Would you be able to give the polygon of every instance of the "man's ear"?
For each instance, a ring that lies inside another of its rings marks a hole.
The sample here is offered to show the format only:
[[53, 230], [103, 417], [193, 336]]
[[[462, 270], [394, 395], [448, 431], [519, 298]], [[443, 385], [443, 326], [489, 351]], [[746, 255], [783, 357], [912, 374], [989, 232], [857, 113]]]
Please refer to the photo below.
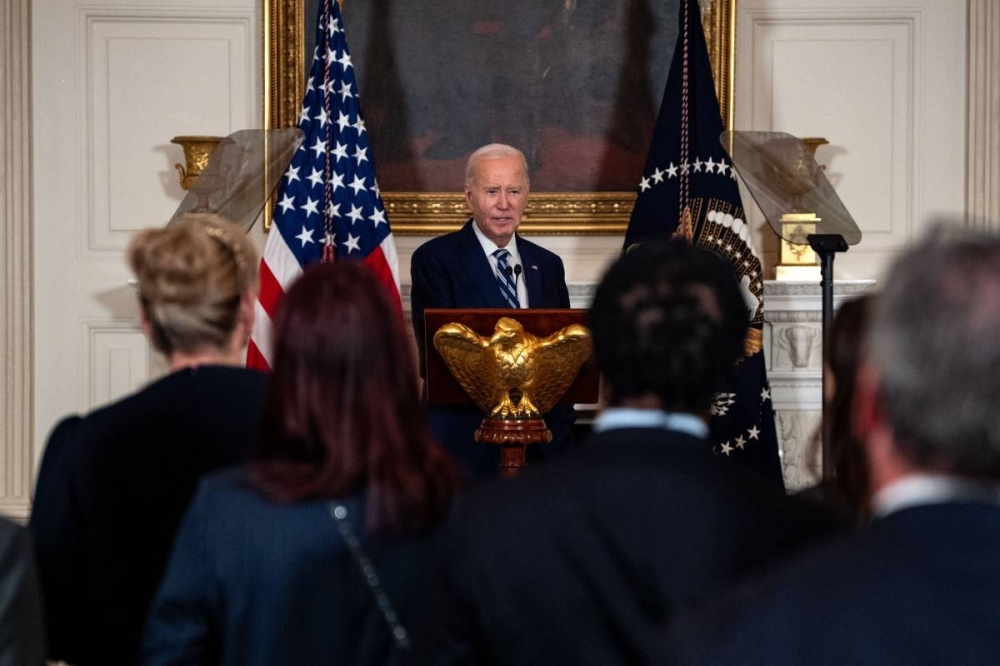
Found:
[[141, 305], [139, 308], [139, 314], [142, 333], [143, 333], [147, 340], [152, 340], [152, 327], [144, 309]]
[[599, 390], [597, 407], [598, 411], [604, 410], [610, 406], [611, 387], [606, 378], [602, 375], [599, 379]]
[[470, 213], [472, 210], [471, 200], [472, 196], [472, 192], [471, 188], [469, 184], [465, 184], [464, 187], [465, 203]]
[[253, 327], [255, 320], [255, 312], [257, 297], [255, 293], [251, 290], [247, 290], [242, 294], [238, 316], [238, 322], [246, 327], [248, 337]]

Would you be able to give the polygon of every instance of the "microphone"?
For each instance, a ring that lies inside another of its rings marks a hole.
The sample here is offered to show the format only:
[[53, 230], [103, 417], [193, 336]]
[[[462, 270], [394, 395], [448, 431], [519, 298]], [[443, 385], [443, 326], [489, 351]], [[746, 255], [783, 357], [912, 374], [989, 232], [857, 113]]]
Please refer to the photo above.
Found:
[[[509, 279], [511, 278], [514, 271], [510, 265], [507, 265], [504, 269], [504, 273], [507, 278]], [[515, 282], [515, 288], [516, 286], [516, 280]]]

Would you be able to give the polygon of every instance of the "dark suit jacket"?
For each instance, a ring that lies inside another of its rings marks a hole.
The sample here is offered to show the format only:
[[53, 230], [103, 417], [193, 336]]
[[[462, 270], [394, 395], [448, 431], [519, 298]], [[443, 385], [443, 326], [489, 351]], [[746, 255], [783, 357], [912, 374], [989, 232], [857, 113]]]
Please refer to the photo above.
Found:
[[[224, 666], [254, 666], [330, 664], [352, 665], [387, 664], [393, 660], [391, 632], [359, 565], [332, 518], [327, 500], [276, 505], [248, 485], [242, 468], [209, 475], [202, 483], [180, 530], [166, 575], [153, 605], [145, 638], [143, 663], [149, 666], [187, 664], [218, 664]], [[430, 554], [428, 537], [393, 540], [364, 537], [365, 494], [337, 502], [347, 507], [350, 530], [362, 539], [362, 546], [402, 626], [409, 628], [416, 581]]]
[[61, 422], [50, 436], [37, 483], [31, 527], [35, 537], [47, 619], [50, 658], [78, 664], [135, 664], [144, 617], [166, 564], [176, 529], [202, 473], [242, 461], [256, 438], [265, 379], [262, 373], [241, 368], [204, 366], [172, 373], [133, 395], [82, 418], [74, 416]]
[[416, 631], [420, 664], [634, 664], [648, 656], [658, 629], [681, 607], [692, 604], [830, 528], [830, 522], [817, 520], [812, 510], [784, 498], [755, 475], [725, 469], [714, 459], [703, 439], [657, 429], [621, 429], [594, 435], [575, 453], [474, 491], [448, 522], [437, 561], [441, 564], [429, 584], [427, 626]]
[[677, 621], [659, 663], [757, 666], [808, 665], [886, 666], [924, 664], [986, 665], [1000, 663], [1000, 506], [969, 503], [954, 503], [909, 508], [877, 520], [857, 536], [840, 541], [719, 603]]
[[0, 518], [0, 666], [43, 666], [45, 662], [45, 644], [41, 600], [30, 536], [26, 529]]
[[[425, 348], [424, 313], [425, 308], [509, 308], [500, 292], [492, 269], [475, 234], [473, 223], [470, 219], [461, 230], [431, 239], [414, 252], [411, 262], [412, 293], [411, 298], [414, 332], [417, 340], [422, 377], [424, 373]], [[474, 477], [485, 477], [497, 475], [500, 447], [474, 443], [473, 433], [482, 421], [482, 414], [473, 406], [434, 405], [429, 410], [430, 425], [437, 439]], [[536, 244], [516, 236], [517, 246], [523, 268], [522, 276], [527, 286], [529, 308], [568, 308], [570, 304], [562, 261], [558, 256]], [[546, 453], [559, 452], [573, 447], [572, 427], [575, 422], [575, 412], [570, 405], [559, 405], [544, 417], [553, 435], [553, 442], [543, 448]]]

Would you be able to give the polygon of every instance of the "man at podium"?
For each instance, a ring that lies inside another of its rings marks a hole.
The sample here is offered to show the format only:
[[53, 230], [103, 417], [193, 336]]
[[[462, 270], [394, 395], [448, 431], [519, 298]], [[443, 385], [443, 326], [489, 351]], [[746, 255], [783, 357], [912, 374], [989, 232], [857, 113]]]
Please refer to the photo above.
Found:
[[[516, 233], [526, 206], [529, 189], [528, 167], [523, 153], [514, 147], [501, 144], [489, 144], [475, 151], [468, 160], [464, 189], [466, 202], [473, 216], [460, 230], [429, 240], [414, 252], [411, 262], [413, 324], [420, 357], [421, 376], [425, 378], [426, 342], [424, 312], [427, 308], [568, 308], [570, 304], [562, 261], [557, 255], [521, 237]], [[431, 405], [428, 410], [431, 428], [439, 443], [460, 462], [471, 477], [481, 478], [498, 475], [499, 447], [474, 442], [473, 435], [484, 417], [476, 407], [464, 405]], [[572, 406], [560, 405], [544, 416], [553, 436], [551, 444], [528, 449], [529, 460], [535, 461], [573, 446], [572, 427], [576, 419]]]

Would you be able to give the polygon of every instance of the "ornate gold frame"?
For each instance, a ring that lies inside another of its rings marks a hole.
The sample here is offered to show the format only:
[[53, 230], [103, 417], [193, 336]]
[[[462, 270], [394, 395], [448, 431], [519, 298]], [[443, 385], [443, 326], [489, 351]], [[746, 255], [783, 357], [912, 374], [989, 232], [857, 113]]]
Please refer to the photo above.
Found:
[[[295, 127], [305, 78], [301, 56], [304, 46], [304, 21], [302, 0], [265, 0], [264, 31], [263, 124], [265, 128]], [[533, 192], [520, 232], [553, 235], [579, 234], [624, 234], [635, 198], [635, 192]], [[395, 234], [406, 235], [438, 234], [457, 229], [468, 215], [461, 192], [382, 192], [382, 196]], [[724, 122], [727, 130], [733, 127], [734, 57], [736, 0], [710, 0], [703, 8], [703, 21]]]

